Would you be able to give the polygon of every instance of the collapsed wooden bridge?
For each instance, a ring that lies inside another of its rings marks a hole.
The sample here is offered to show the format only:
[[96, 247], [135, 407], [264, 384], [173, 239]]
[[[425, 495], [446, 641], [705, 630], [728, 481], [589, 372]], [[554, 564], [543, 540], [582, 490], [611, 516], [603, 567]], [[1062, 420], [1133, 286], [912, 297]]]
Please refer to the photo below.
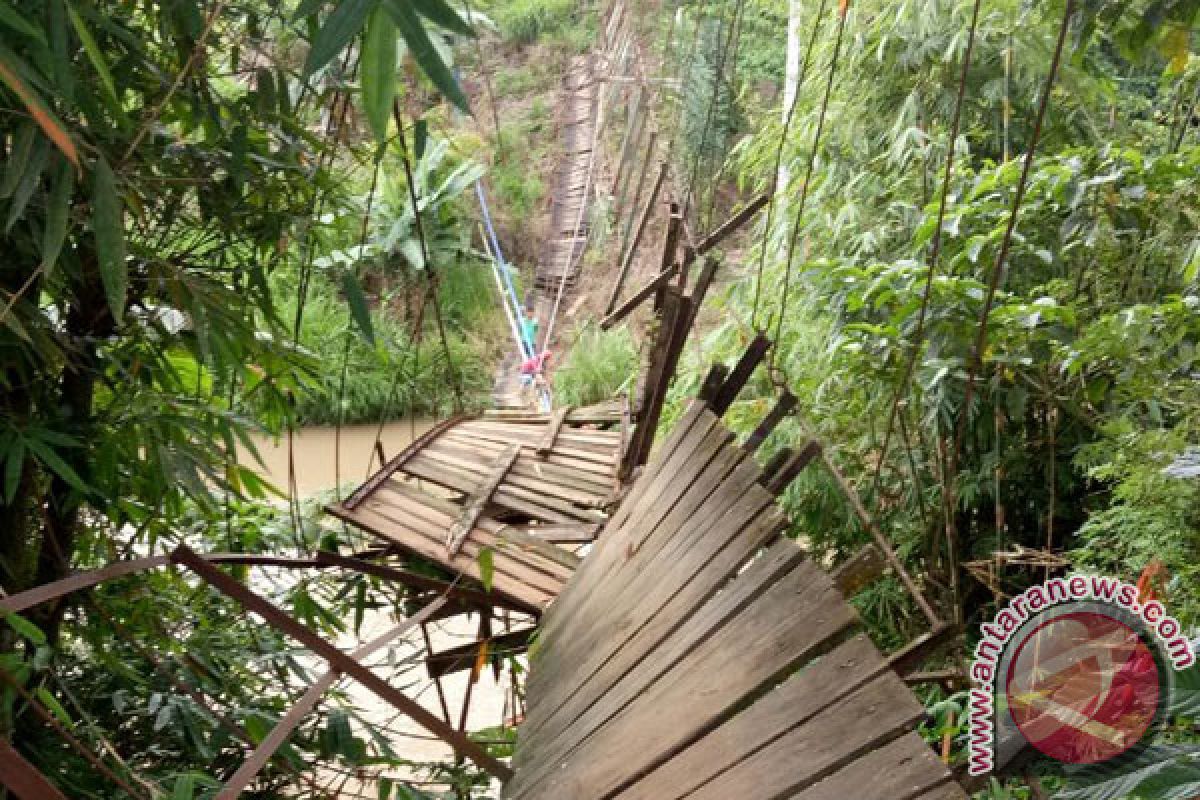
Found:
[[[342, 675], [353, 679], [503, 783], [503, 796], [512, 800], [723, 798], [819, 800], [962, 800], [966, 794], [914, 730], [924, 711], [902, 679], [924, 652], [951, 630], [933, 612], [855, 496], [815, 441], [757, 464], [757, 450], [797, 402], [786, 391], [747, 438], [739, 442], [722, 419], [764, 360], [773, 343], [759, 334], [734, 365], [716, 364], [682, 415], [656, 446], [669, 389], [697, 314], [722, 265], [709, 253], [766, 205], [765, 195], [701, 240], [692, 239], [678, 205], [672, 205], [658, 274], [626, 294], [623, 288], [632, 255], [623, 256], [606, 328], [649, 306], [647, 357], [633, 393], [601, 405], [542, 413], [504, 409], [445, 420], [392, 458], [345, 500], [328, 507], [329, 514], [370, 534], [378, 546], [351, 554], [321, 551], [308, 558], [196, 553], [188, 549], [115, 564], [0, 600], [0, 612], [17, 612], [151, 569], [180, 568], [308, 648], [328, 668], [265, 738], [253, 739], [234, 721], [217, 716], [248, 749], [245, 760], [217, 797], [236, 798], [277, 757], [279, 749]], [[525, 713], [511, 765], [490, 754], [469, 736], [464, 721], [433, 713], [365, 666], [366, 657], [442, 616], [479, 614], [479, 638], [450, 650], [425, 654], [430, 677], [475, 669], [493, 653], [530, 653]], [[226, 564], [352, 571], [403, 586], [419, 609], [353, 652], [344, 652], [219, 568]], [[815, 463], [829, 468], [875, 542], [840, 569], [829, 575], [791, 540], [777, 498], [800, 472]], [[901, 578], [930, 622], [929, 634], [886, 658], [866, 636], [845, 596], [888, 566]], [[586, 233], [579, 226], [588, 189], [564, 193], [541, 289], [544, 301], [570, 285]], [[65, 798], [61, 789], [10, 746], [0, 744], [0, 782], [21, 800]], [[63, 729], [64, 737], [131, 797], [144, 796]], [[580, 115], [570, 163], [592, 155], [581, 142], [595, 136]], [[579, 114], [596, 101], [590, 85], [571, 85]], [[574, 166], [560, 176], [564, 186], [591, 180]], [[516, 617], [517, 628], [494, 632], [492, 620]], [[605, 36], [615, 44], [620, 26], [615, 15]], [[440, 577], [410, 567], [433, 566]], [[644, 218], [630, 247], [637, 249]]]

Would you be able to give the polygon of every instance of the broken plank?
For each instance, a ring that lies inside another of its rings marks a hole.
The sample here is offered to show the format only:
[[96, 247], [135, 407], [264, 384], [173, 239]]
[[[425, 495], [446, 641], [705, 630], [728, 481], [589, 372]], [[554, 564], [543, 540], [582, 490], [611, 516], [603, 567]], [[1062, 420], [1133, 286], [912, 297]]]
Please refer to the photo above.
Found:
[[458, 552], [462, 544], [473, 528], [519, 455], [520, 449], [519, 445], [509, 445], [494, 461], [483, 483], [470, 496], [463, 509], [459, 518], [449, 530], [446, 544], [449, 557], [453, 558]]
[[556, 410], [548, 422], [546, 430], [541, 441], [536, 448], [536, 452], [539, 458], [546, 458], [554, 448], [555, 444], [566, 418], [570, 411], [570, 406], [565, 406]]

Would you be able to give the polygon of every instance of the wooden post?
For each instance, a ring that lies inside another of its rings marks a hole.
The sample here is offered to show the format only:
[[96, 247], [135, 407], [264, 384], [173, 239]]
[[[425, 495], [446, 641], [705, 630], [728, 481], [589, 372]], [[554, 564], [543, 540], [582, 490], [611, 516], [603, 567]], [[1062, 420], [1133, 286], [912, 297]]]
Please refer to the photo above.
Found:
[[625, 133], [619, 155], [617, 171], [612, 188], [611, 194], [616, 195], [622, 183], [623, 175], [628, 154], [633, 143], [636, 122], [639, 116], [643, 89], [638, 85], [629, 113]]
[[660, 164], [659, 173], [643, 211], [629, 248], [625, 251], [609, 301], [605, 311], [606, 315], [611, 313], [619, 299], [630, 269], [635, 258], [649, 220], [652, 216], [668, 170], [668, 163], [664, 161]]
[[[661, 271], [666, 271], [671, 265], [676, 264], [675, 258], [679, 240], [683, 226], [683, 218], [678, 203], [672, 202], [670, 207], [668, 223], [661, 260]], [[663, 291], [661, 290], [655, 295], [655, 307], [656, 311], [661, 308], [663, 299]]]
[[635, 185], [634, 191], [629, 203], [630, 211], [622, 231], [620, 239], [620, 251], [624, 252], [628, 246], [629, 238], [633, 228], [637, 210], [641, 205], [641, 201], [646, 179], [649, 171], [650, 164], [655, 154], [655, 146], [657, 142], [658, 132], [651, 129], [645, 152]]

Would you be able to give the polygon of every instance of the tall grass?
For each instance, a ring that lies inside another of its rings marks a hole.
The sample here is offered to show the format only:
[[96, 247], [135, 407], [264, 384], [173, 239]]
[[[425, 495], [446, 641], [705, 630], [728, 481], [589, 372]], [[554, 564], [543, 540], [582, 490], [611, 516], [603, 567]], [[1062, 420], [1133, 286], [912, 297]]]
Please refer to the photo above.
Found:
[[559, 404], [574, 405], [589, 405], [610, 399], [623, 390], [632, 390], [638, 366], [637, 348], [628, 329], [624, 327], [605, 332], [595, 325], [587, 325], [579, 331], [571, 348], [565, 355], [561, 364], [554, 372], [553, 380], [556, 398]]
[[[443, 351], [439, 338], [430, 325], [418, 350], [405, 323], [386, 313], [371, 313], [376, 340], [374, 347], [363, 339], [350, 315], [346, 301], [330, 285], [318, 283], [309, 293], [301, 325], [300, 346], [317, 361], [318, 369], [308, 385], [295, 398], [294, 413], [298, 424], [349, 424], [399, 418], [411, 415], [443, 415], [455, 410], [455, 382], [461, 382], [466, 406], [481, 406], [490, 388], [490, 376], [479, 345], [467, 341], [454, 325], [448, 330], [449, 360]], [[478, 307], [472, 278], [452, 282], [452, 291], [443, 291], [443, 310], [461, 320]], [[282, 308], [284, 318], [290, 318], [295, 308]]]
[[492, 7], [491, 12], [502, 34], [506, 40], [519, 44], [531, 44], [546, 35], [560, 32], [569, 27], [573, 20], [577, 6], [576, 0], [507, 0]]

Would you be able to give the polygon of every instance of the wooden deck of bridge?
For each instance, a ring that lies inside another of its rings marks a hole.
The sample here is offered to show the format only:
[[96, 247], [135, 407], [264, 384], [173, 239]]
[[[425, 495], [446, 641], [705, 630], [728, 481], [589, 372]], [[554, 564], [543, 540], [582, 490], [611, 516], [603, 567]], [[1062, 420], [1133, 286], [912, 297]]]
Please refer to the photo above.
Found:
[[807, 800], [963, 800], [965, 794], [913, 728], [923, 712], [920, 704], [867, 637], [856, 629], [857, 617], [829, 577], [790, 540], [780, 536], [786, 522], [774, 495], [787, 482], [763, 471], [704, 402], [697, 400], [671, 433], [543, 620], [527, 689], [528, 715], [519, 731], [513, 776], [503, 792], [508, 800], [722, 798], [793, 798]]
[[329, 506], [327, 511], [381, 539], [386, 545], [434, 563], [448, 571], [489, 585], [498, 598], [520, 609], [539, 614], [559, 593], [579, 561], [570, 548], [592, 540], [615, 498], [623, 438], [619, 403], [586, 408], [564, 409], [548, 414], [521, 412], [489, 412], [480, 417], [450, 419], [416, 440], [342, 503]]

